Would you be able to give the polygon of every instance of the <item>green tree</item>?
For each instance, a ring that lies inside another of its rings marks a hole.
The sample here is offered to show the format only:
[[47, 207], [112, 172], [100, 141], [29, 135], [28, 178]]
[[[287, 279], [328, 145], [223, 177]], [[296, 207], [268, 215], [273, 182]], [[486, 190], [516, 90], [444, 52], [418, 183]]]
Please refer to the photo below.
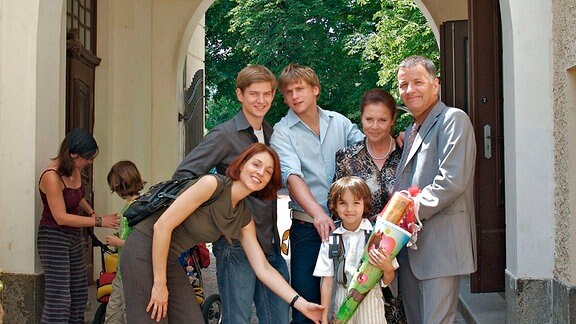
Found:
[[[206, 76], [209, 99], [207, 107], [209, 114], [215, 114], [206, 119], [208, 129], [235, 114], [239, 108], [234, 91], [235, 77], [238, 71], [248, 64], [262, 64], [278, 75], [286, 64], [295, 63], [311, 66], [318, 74], [322, 88], [319, 101], [321, 107], [341, 112], [355, 122], [359, 121], [358, 105], [363, 92], [378, 85], [389, 91], [394, 84], [395, 76], [392, 72], [403, 57], [412, 54], [430, 54], [419, 50], [436, 47], [435, 40], [419, 10], [413, 6], [408, 6], [409, 0], [383, 0], [379, 1], [353, 0], [216, 0], [206, 14]], [[266, 118], [272, 125], [285, 115], [287, 108], [278, 94]], [[401, 36], [406, 42], [393, 43], [389, 28], [403, 28], [395, 34], [408, 33]], [[402, 19], [395, 23], [383, 20]], [[422, 39], [421, 35], [432, 37]], [[427, 29], [429, 33], [422, 33]]]
[[235, 82], [236, 74], [248, 63], [239, 53], [236, 49], [237, 36], [229, 32], [230, 26], [230, 20], [229, 13], [236, 5], [235, 1], [223, 0], [216, 0], [206, 13], [206, 53], [205, 57], [206, 77], [206, 91], [208, 98], [206, 102], [207, 107], [206, 128], [209, 129], [235, 115], [239, 108], [239, 104], [236, 99], [235, 94]]
[[[412, 0], [380, 0], [381, 8], [373, 14], [376, 22], [376, 33], [370, 34], [357, 33], [358, 42], [347, 44], [351, 52], [362, 52], [364, 60], [378, 60], [380, 67], [378, 85], [387, 89], [394, 89], [393, 94], [397, 93], [396, 69], [399, 63], [405, 58], [412, 55], [421, 55], [432, 59], [439, 67], [439, 51], [434, 34], [430, 28], [426, 19]], [[360, 4], [367, 5], [374, 1], [366, 0], [359, 0]]]
[[[361, 30], [366, 33], [375, 32], [375, 23], [370, 21], [373, 15], [370, 11], [354, 2], [341, 0], [321, 1], [309, 1], [301, 0], [279, 1], [251, 0], [243, 1], [217, 0], [206, 14], [207, 56], [207, 81], [214, 103], [225, 97], [232, 97], [234, 76], [243, 67], [252, 62], [265, 65], [278, 75], [284, 66], [290, 63], [297, 63], [311, 66], [319, 76], [322, 89], [318, 105], [338, 111], [357, 121], [359, 99], [363, 92], [375, 86], [378, 79], [378, 63], [364, 61], [361, 53], [349, 54], [346, 45], [349, 36], [355, 31]], [[269, 122], [274, 123], [284, 115], [287, 109], [279, 94], [266, 118]], [[377, 3], [372, 6], [375, 11], [378, 7]]]

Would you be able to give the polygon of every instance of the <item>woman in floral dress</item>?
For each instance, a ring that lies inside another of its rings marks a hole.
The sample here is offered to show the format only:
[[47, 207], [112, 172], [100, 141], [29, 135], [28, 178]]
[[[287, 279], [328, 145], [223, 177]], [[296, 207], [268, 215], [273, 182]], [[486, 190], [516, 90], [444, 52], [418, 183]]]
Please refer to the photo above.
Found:
[[[397, 145], [395, 139], [390, 135], [396, 116], [396, 103], [393, 97], [386, 91], [379, 89], [373, 89], [365, 92], [361, 99], [360, 110], [362, 129], [365, 135], [363, 140], [341, 150], [336, 153], [336, 167], [334, 180], [347, 176], [357, 176], [363, 179], [368, 185], [372, 194], [373, 207], [369, 217], [373, 223], [376, 216], [384, 207], [393, 193], [392, 191], [396, 174], [396, 170], [402, 156], [402, 148]], [[383, 291], [386, 301], [386, 317], [388, 323], [407, 323], [400, 294], [395, 299], [389, 289], [384, 287]]]

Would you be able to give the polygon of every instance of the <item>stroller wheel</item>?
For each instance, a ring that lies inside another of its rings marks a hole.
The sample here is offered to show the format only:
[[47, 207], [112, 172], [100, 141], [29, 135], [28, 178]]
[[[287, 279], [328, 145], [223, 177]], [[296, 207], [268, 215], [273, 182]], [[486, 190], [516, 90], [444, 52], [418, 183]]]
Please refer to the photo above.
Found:
[[105, 321], [105, 317], [107, 305], [106, 303], [101, 303], [96, 312], [93, 320], [93, 324], [103, 324]]
[[219, 294], [213, 294], [208, 297], [205, 301], [202, 306], [202, 311], [204, 319], [206, 324], [218, 324], [222, 322], [222, 316], [223, 306]]

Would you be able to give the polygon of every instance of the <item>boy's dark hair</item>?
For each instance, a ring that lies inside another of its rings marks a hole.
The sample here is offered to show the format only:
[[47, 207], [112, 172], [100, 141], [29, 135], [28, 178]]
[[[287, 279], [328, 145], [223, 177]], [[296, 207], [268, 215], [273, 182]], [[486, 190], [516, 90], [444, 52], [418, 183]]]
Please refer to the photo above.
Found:
[[108, 184], [112, 192], [116, 192], [120, 197], [124, 198], [138, 194], [143, 189], [146, 182], [142, 180], [140, 173], [135, 164], [130, 161], [124, 160], [116, 163], [112, 166], [107, 176]]
[[328, 207], [334, 216], [338, 216], [336, 209], [337, 203], [340, 198], [348, 189], [356, 199], [362, 199], [364, 203], [364, 208], [363, 217], [367, 219], [372, 209], [372, 196], [369, 188], [365, 181], [358, 177], [354, 176], [347, 176], [337, 180], [330, 186]]

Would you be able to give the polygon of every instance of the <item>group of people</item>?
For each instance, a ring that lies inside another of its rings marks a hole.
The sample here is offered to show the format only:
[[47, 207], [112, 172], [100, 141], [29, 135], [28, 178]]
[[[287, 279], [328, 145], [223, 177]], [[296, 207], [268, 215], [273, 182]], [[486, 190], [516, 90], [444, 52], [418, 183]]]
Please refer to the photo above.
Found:
[[[39, 256], [44, 268], [45, 278], [44, 304], [41, 323], [84, 323], [84, 314], [88, 300], [86, 265], [81, 234], [81, 228], [94, 226], [118, 229], [118, 234], [105, 236], [107, 244], [118, 248], [119, 256], [124, 242], [131, 230], [122, 214], [144, 187], [145, 183], [142, 179], [139, 171], [132, 161], [119, 161], [112, 166], [107, 176], [108, 184], [112, 192], [116, 193], [127, 202], [119, 213], [99, 216], [85, 199], [85, 188], [81, 179], [81, 171], [93, 162], [98, 153], [98, 146], [92, 135], [86, 129], [76, 128], [67, 134], [60, 146], [58, 154], [41, 174], [39, 181], [39, 191], [44, 206], [38, 232], [37, 245]], [[121, 273], [119, 269], [112, 284], [113, 288], [107, 308], [106, 319], [107, 323], [125, 323], [124, 298]]]
[[[263, 65], [250, 65], [240, 71], [236, 80], [236, 94], [242, 108], [235, 117], [217, 126], [185, 157], [173, 175], [174, 179], [195, 176], [170, 207], [161, 210], [137, 224], [129, 235], [123, 236], [120, 266], [123, 276], [115, 287], [123, 291], [127, 323], [158, 322], [189, 323], [204, 322], [192, 288], [178, 261], [179, 254], [199, 242], [212, 242], [216, 258], [218, 289], [223, 303], [223, 323], [250, 323], [253, 303], [260, 323], [325, 323], [331, 322], [334, 311], [346, 294], [346, 285], [356, 269], [375, 216], [385, 205], [394, 192], [414, 185], [420, 188], [419, 215], [425, 226], [419, 234], [417, 250], [405, 249], [393, 260], [387, 251], [372, 250], [369, 261], [382, 270], [381, 289], [373, 289], [351, 319], [353, 323], [446, 323], [454, 322], [461, 275], [475, 271], [474, 221], [472, 195], [476, 147], [472, 125], [464, 111], [444, 105], [438, 97], [439, 83], [434, 65], [428, 58], [413, 56], [401, 62], [397, 74], [401, 99], [412, 114], [414, 122], [406, 131], [404, 141], [393, 138], [390, 133], [396, 116], [396, 102], [390, 94], [380, 89], [369, 90], [363, 95], [360, 105], [362, 132], [344, 115], [318, 107], [321, 85], [314, 69], [290, 63], [277, 78]], [[98, 216], [84, 198], [79, 172], [99, 153], [96, 143], [87, 131], [74, 129], [63, 141], [59, 154], [41, 176], [39, 188], [45, 206], [38, 236], [38, 249], [45, 270], [46, 286], [43, 323], [66, 322], [80, 324], [87, 298], [86, 277], [79, 240], [79, 228], [93, 226], [118, 227], [121, 220], [117, 215]], [[292, 222], [290, 230], [290, 271], [281, 255], [277, 224], [276, 193], [283, 185], [289, 190]], [[328, 256], [328, 239], [333, 232], [341, 235], [345, 252], [344, 279], [335, 280], [337, 271]], [[289, 109], [286, 115], [273, 127], [264, 120], [278, 87]], [[135, 192], [121, 192], [117, 181], [112, 184], [109, 176], [110, 187], [129, 202], [142, 188], [141, 178]], [[81, 210], [90, 217], [79, 217]], [[213, 167], [217, 174], [208, 174]]]

